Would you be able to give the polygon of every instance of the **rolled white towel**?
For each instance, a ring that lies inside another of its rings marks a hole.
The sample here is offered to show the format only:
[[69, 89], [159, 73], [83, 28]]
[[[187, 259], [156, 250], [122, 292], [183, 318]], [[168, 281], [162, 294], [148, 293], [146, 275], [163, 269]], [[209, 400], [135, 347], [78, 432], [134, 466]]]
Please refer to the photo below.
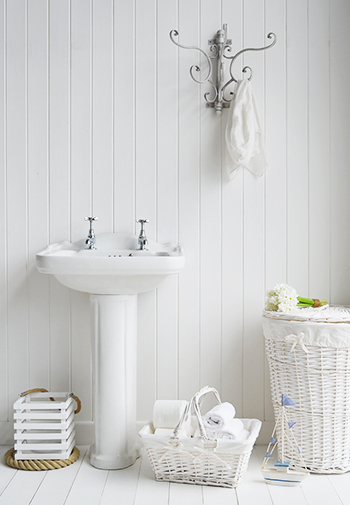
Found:
[[[157, 400], [154, 405], [153, 412], [153, 423], [154, 429], [161, 428], [174, 429], [177, 425], [188, 404], [188, 402], [184, 400]], [[188, 415], [183, 424], [181, 428], [183, 430], [187, 433], [191, 434], [191, 417], [192, 416]]]
[[239, 440], [243, 440], [247, 438], [246, 433], [249, 437], [249, 433], [246, 429], [245, 431], [243, 422], [239, 419], [232, 419], [228, 425], [223, 426], [221, 430], [216, 430], [216, 438], [220, 439]]
[[217, 438], [220, 439], [224, 439], [233, 440], [237, 442], [240, 442], [248, 439], [250, 435], [250, 433], [248, 430], [244, 429], [236, 436], [233, 436], [231, 433], [227, 432], [224, 430], [219, 433]]
[[[249, 431], [244, 429], [244, 423], [239, 419], [232, 419], [228, 424], [219, 428], [215, 428], [211, 429], [207, 427], [205, 428], [206, 434], [209, 439], [223, 439], [239, 441], [245, 440], [249, 437], [250, 433]], [[200, 437], [200, 432], [198, 428], [195, 433], [195, 437]]]
[[205, 427], [211, 429], [215, 429], [220, 428], [227, 424], [234, 418], [235, 414], [235, 408], [230, 402], [224, 402], [214, 407], [203, 416], [203, 423]]

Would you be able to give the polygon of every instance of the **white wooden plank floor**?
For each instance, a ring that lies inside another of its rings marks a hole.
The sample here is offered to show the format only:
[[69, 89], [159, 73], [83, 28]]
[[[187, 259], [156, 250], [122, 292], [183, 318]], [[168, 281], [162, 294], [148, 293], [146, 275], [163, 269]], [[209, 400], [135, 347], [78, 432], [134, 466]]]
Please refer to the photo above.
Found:
[[89, 463], [86, 446], [79, 447], [81, 454], [79, 460], [69, 467], [55, 471], [41, 472], [18, 471], [5, 465], [3, 456], [9, 447], [0, 446], [0, 505], [154, 505], [350, 505], [350, 472], [342, 475], [311, 475], [298, 487], [283, 487], [266, 485], [260, 473], [260, 467], [266, 448], [262, 446], [255, 446], [245, 478], [236, 489], [231, 489], [190, 485], [161, 483], [155, 481], [148, 459], [145, 454], [130, 468], [118, 471], [108, 471], [95, 469]]

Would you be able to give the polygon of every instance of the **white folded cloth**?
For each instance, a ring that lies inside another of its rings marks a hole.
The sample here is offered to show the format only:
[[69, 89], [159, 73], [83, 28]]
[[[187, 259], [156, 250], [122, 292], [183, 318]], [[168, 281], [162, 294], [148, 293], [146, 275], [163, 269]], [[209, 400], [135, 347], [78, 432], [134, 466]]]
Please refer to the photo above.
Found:
[[[178, 424], [182, 415], [187, 407], [188, 402], [184, 400], [157, 400], [154, 405], [153, 410], [153, 426], [155, 430], [158, 428], [174, 429]], [[192, 416], [188, 415], [183, 424], [181, 428], [187, 433], [191, 434], [191, 417]]]
[[261, 176], [265, 172], [267, 165], [264, 141], [258, 111], [254, 94], [249, 80], [245, 79], [237, 82], [234, 99], [228, 112], [228, 117], [225, 135], [226, 145], [226, 164], [230, 179], [234, 177], [237, 168], [241, 167], [247, 168], [257, 176]]
[[235, 408], [230, 402], [224, 402], [214, 407], [203, 416], [203, 423], [205, 428], [214, 429], [220, 428], [227, 424], [234, 418], [235, 414]]

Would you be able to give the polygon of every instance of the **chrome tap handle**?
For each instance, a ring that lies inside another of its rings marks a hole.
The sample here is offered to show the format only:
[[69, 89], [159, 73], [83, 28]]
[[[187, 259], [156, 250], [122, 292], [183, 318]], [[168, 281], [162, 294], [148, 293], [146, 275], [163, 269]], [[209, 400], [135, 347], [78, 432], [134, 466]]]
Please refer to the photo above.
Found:
[[95, 246], [95, 234], [93, 229], [92, 228], [92, 222], [98, 220], [98, 217], [89, 216], [84, 218], [85, 221], [89, 221], [89, 229], [88, 236], [85, 242], [86, 246], [86, 249], [92, 250], [96, 249]]
[[141, 224], [141, 228], [140, 233], [144, 232], [144, 225], [145, 223], [149, 223], [149, 220], [147, 219], [140, 219], [136, 220], [136, 222]]
[[144, 226], [146, 223], [150, 223], [148, 219], [139, 219], [135, 221], [141, 224], [141, 227], [138, 239], [138, 242], [140, 250], [146, 250], [146, 245], [147, 247], [148, 242], [145, 231]]
[[91, 225], [91, 222], [96, 220], [97, 222], [98, 218], [99, 217], [95, 217], [91, 216], [89, 217], [85, 217], [84, 220], [87, 221], [89, 220], [90, 222]]
[[89, 221], [89, 236], [94, 236], [94, 230], [92, 228], [92, 221], [97, 221], [98, 219], [98, 217], [95, 217], [91, 216], [89, 217], [85, 217], [84, 219], [85, 221]]

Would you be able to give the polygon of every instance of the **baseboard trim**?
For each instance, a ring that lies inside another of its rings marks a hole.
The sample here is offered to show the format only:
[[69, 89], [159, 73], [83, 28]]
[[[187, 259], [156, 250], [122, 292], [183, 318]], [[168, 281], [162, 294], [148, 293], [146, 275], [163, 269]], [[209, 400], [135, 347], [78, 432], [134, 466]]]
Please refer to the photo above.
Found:
[[12, 445], [14, 442], [14, 433], [13, 422], [0, 421], [0, 444], [3, 445]]
[[[76, 445], [91, 445], [94, 441], [94, 423], [91, 421], [76, 421], [75, 427], [76, 441]], [[0, 445], [12, 445], [14, 442], [14, 435], [13, 422], [7, 421], [0, 421]], [[274, 421], [264, 421], [257, 441], [258, 444], [265, 444], [267, 445], [270, 439], [274, 424]], [[149, 421], [137, 421], [137, 433]]]

